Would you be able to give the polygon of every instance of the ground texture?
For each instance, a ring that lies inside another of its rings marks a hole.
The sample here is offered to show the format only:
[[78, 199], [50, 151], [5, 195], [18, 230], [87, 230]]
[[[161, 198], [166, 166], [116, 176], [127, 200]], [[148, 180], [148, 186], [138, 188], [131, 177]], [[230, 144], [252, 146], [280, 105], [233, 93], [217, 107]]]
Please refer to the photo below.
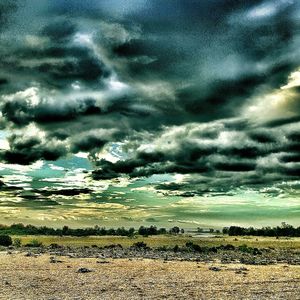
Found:
[[6, 300], [33, 299], [51, 299], [55, 300], [62, 299], [178, 299], [290, 299], [295, 300], [300, 298], [300, 266], [280, 264], [272, 265], [258, 265], [224, 264], [213, 262], [170, 261], [147, 259], [106, 259], [88, 258], [52, 257], [48, 254], [33, 256], [26, 256], [22, 253], [16, 253], [8, 254], [4, 252], [0, 254], [0, 299]]

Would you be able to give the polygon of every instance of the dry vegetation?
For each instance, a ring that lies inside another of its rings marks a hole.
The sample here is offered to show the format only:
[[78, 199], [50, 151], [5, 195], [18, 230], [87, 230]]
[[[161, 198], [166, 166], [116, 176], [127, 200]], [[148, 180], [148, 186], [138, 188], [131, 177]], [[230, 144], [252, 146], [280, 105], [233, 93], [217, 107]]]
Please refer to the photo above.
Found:
[[14, 236], [14, 238], [21, 238], [22, 244], [25, 244], [35, 239], [47, 246], [53, 243], [65, 246], [87, 246], [96, 245], [101, 247], [113, 244], [119, 244], [125, 247], [130, 247], [134, 242], [143, 241], [150, 247], [158, 247], [165, 246], [172, 247], [176, 245], [181, 246], [186, 244], [186, 242], [190, 241], [201, 246], [206, 246], [210, 247], [215, 246], [219, 246], [223, 244], [231, 244], [235, 246], [246, 244], [251, 247], [265, 248], [268, 247], [279, 248], [300, 249], [300, 238], [295, 237], [291, 238], [281, 238], [277, 239], [274, 237], [240, 237], [224, 236], [207, 238], [193, 237], [186, 235], [179, 235], [175, 236], [165, 235], [161, 235], [157, 236], [144, 237], [140, 236], [132, 238], [116, 236], [92, 236], [88, 237], [54, 236]]
[[[0, 258], [0, 299], [6, 300], [31, 299], [109, 299], [293, 299], [299, 299], [300, 291], [300, 266], [277, 265], [267, 266], [245, 266], [238, 264], [221, 265], [220, 263], [206, 263], [169, 261], [141, 259], [130, 260], [126, 259], [108, 259], [104, 261], [94, 258], [73, 258], [61, 257], [62, 263], [50, 263], [49, 255], [45, 254], [35, 257], [24, 257], [24, 253], [11, 254], [1, 253]], [[77, 273], [78, 269], [83, 267], [88, 268], [92, 272], [84, 273]], [[217, 267], [217, 271], [209, 269], [212, 266]]]

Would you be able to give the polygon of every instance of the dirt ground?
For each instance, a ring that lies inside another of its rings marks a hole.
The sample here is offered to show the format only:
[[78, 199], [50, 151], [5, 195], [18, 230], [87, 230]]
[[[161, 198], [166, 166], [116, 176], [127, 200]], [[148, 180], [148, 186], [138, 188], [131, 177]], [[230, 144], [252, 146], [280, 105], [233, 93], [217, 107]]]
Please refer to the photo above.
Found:
[[[190, 262], [186, 261], [170, 261], [143, 259], [111, 259], [101, 260], [94, 258], [78, 258], [58, 257], [62, 262], [50, 263], [50, 254], [45, 254], [35, 257], [25, 257], [24, 253], [10, 254], [2, 252], [0, 256], [0, 299], [7, 300], [31, 299], [35, 300], [40, 299], [56, 300], [61, 299], [141, 299], [289, 299], [293, 300], [300, 299], [300, 266], [284, 265], [255, 266], [251, 265]], [[82, 273], [77, 271], [81, 268], [87, 268], [92, 272]]]

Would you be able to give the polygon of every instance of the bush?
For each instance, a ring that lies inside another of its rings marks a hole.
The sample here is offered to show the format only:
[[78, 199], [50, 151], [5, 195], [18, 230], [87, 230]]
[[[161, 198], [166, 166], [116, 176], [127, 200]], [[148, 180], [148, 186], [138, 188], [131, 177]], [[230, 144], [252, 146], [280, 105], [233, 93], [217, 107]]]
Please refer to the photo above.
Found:
[[173, 250], [176, 254], [179, 250], [180, 252], [180, 249], [178, 245], [176, 244], [173, 249]]
[[216, 252], [218, 252], [218, 248], [216, 247], [211, 247], [207, 250], [210, 252], [218, 253]]
[[8, 246], [12, 245], [12, 240], [10, 236], [8, 235], [0, 235], [0, 246]]
[[132, 245], [133, 248], [144, 249], [149, 249], [149, 248], [146, 243], [145, 244], [142, 240], [141, 242], [137, 242]]
[[247, 253], [251, 253], [251, 251], [252, 249], [245, 244], [241, 245], [238, 247], [238, 249], [239, 251]]
[[197, 252], [206, 252], [207, 250], [208, 249], [204, 247], [200, 247], [199, 245], [193, 243], [193, 242], [190, 241], [186, 243], [186, 247], [191, 250]]
[[159, 251], [167, 251], [168, 249], [165, 245], [163, 246], [161, 246], [156, 249]]
[[112, 244], [104, 246], [105, 249], [123, 249], [123, 246], [120, 244]]
[[52, 249], [58, 249], [62, 248], [62, 246], [56, 243], [52, 243], [48, 246]]
[[244, 244], [244, 245], [239, 246], [238, 249], [240, 251], [245, 253], [249, 253], [255, 255], [260, 255], [263, 253], [257, 248], [248, 247], [248, 246]]
[[228, 244], [226, 245], [222, 245], [218, 247], [220, 250], [234, 251], [235, 250], [235, 246], [231, 245], [232, 244]]

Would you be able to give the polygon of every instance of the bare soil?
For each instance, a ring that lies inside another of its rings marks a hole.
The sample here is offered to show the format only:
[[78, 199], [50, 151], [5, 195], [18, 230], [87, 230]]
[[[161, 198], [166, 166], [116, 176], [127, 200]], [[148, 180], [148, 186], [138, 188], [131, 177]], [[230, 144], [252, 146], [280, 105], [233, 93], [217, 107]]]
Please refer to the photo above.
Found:
[[[51, 258], [50, 254], [27, 256], [23, 253], [16, 253], [8, 254], [4, 251], [0, 255], [0, 300], [15, 300], [24, 299], [29, 300], [46, 299], [50, 300], [67, 299], [159, 299], [289, 299], [293, 300], [300, 299], [300, 265], [277, 264], [271, 265], [244, 265], [235, 263], [225, 264], [218, 262], [172, 261], [166, 261], [158, 259], [125, 259], [73, 258], [62, 256]], [[83, 273], [77, 272], [81, 268], [87, 268], [89, 272]]]

